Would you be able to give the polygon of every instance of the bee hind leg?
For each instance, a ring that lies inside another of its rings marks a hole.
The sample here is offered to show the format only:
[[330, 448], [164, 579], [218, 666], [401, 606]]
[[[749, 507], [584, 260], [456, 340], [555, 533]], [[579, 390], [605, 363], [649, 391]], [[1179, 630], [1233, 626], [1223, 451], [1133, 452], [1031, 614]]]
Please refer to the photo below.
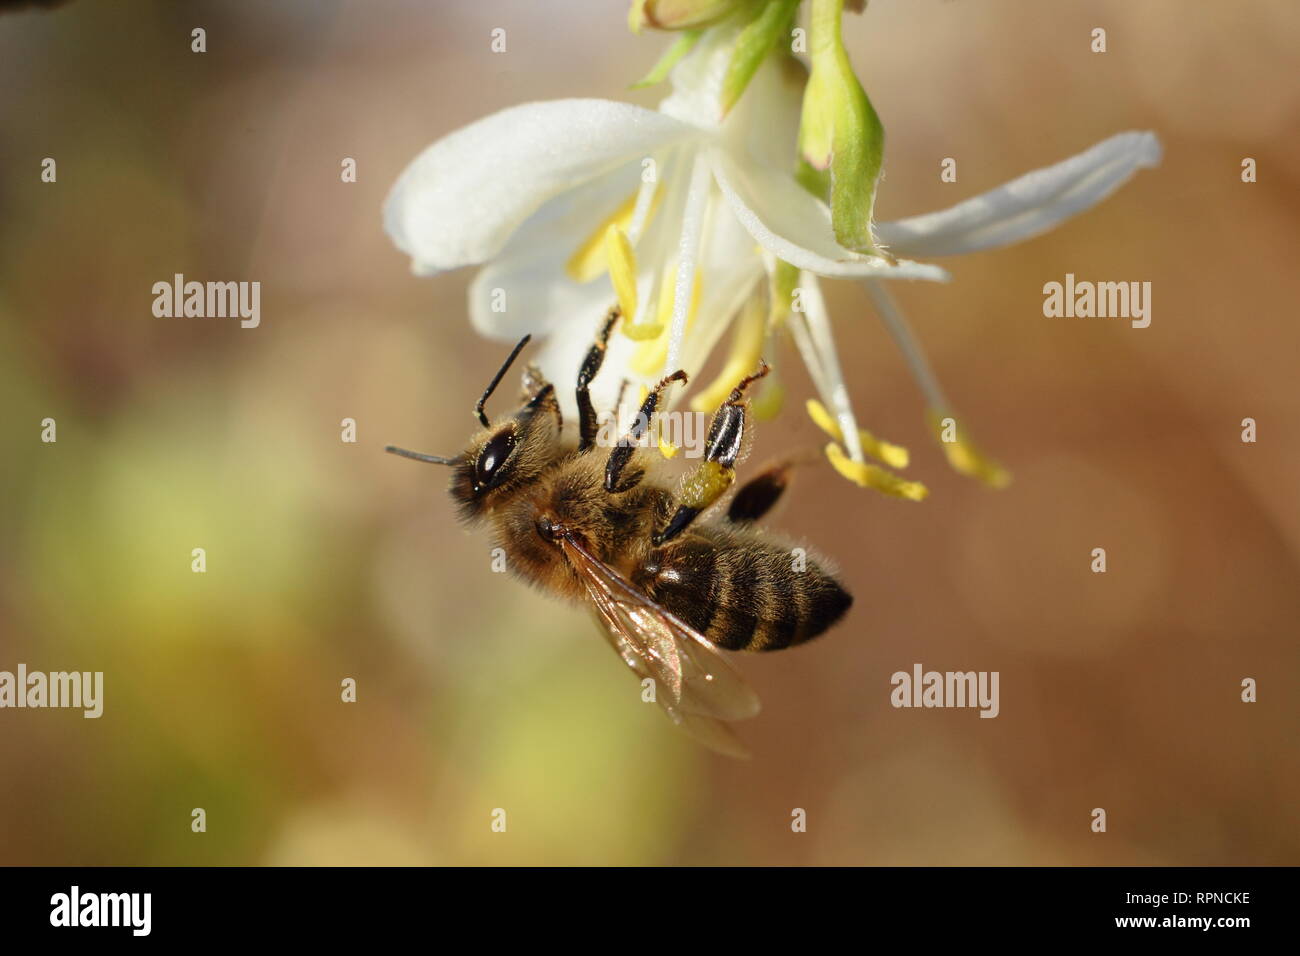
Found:
[[728, 508], [727, 519], [734, 524], [745, 524], [758, 521], [772, 509], [789, 486], [792, 463], [788, 461], [778, 461], [765, 466], [761, 472], [740, 487]]
[[[715, 502], [731, 486], [735, 476], [734, 465], [744, 445], [746, 416], [748, 404], [744, 394], [749, 385], [767, 375], [771, 368], [761, 361], [756, 372], [743, 378], [725, 399], [712, 418], [706, 440], [704, 459], [696, 469], [685, 476], [677, 495], [677, 506], [667, 525], [653, 534], [652, 543], [657, 547], [679, 535], [702, 512]], [[768, 506], [776, 500], [773, 496]]]

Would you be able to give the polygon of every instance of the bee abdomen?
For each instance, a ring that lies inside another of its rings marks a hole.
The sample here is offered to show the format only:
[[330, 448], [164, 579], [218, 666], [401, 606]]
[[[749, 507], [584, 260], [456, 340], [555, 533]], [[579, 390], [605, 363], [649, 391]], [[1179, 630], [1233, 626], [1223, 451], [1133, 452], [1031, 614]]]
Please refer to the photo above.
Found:
[[721, 547], [693, 537], [651, 552], [634, 580], [647, 594], [718, 646], [730, 650], [773, 651], [804, 642], [818, 636], [844, 616], [853, 598], [837, 581], [815, 563], [759, 541]]

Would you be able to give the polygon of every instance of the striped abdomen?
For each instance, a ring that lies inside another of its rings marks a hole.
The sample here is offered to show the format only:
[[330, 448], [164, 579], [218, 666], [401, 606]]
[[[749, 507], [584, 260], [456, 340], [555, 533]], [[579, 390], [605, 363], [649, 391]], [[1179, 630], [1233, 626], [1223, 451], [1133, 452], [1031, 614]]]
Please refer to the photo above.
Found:
[[852, 604], [852, 598], [834, 578], [800, 552], [784, 549], [752, 536], [707, 530], [651, 551], [633, 577], [634, 583], [659, 603], [718, 646], [730, 650], [777, 650], [815, 638], [838, 621]]

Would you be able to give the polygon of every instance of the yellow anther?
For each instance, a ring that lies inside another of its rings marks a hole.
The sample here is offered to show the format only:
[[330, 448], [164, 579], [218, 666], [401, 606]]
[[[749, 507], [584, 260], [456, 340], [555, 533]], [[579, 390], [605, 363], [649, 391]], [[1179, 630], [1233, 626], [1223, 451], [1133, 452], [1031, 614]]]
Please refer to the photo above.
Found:
[[635, 255], [626, 234], [618, 224], [612, 223], [606, 229], [604, 244], [604, 249], [611, 280], [622, 313], [624, 329], [634, 323], [638, 304], [637, 273]]
[[[631, 225], [637, 204], [638, 194], [634, 192], [610, 215], [600, 222], [590, 235], [579, 246], [566, 263], [566, 274], [576, 282], [586, 283], [602, 275], [608, 268], [606, 241], [608, 229], [611, 225], [618, 226], [625, 234]], [[661, 193], [657, 188], [641, 229], [642, 235], [657, 211]]]
[[765, 342], [766, 302], [762, 295], [756, 293], [747, 299], [737, 319], [730, 354], [718, 376], [705, 388], [692, 398], [691, 407], [695, 412], [708, 412], [718, 408], [740, 381], [756, 369], [762, 357], [763, 346]]
[[827, 444], [825, 452], [831, 464], [844, 477], [862, 487], [869, 488], [890, 496], [918, 502], [924, 500], [929, 494], [928, 490], [922, 483], [906, 480], [878, 466], [854, 461], [845, 454], [838, 444], [833, 442]]
[[1006, 487], [1011, 482], [1011, 473], [999, 463], [988, 457], [973, 443], [961, 435], [955, 418], [949, 414], [931, 409], [928, 413], [929, 423], [939, 439], [950, 466], [960, 474], [976, 479], [993, 488], [998, 489]]
[[[863, 452], [894, 468], [904, 468], [908, 466], [910, 458], [907, 448], [878, 439], [866, 430], [859, 429], [858, 433]], [[807, 412], [816, 425], [838, 442], [844, 442], [842, 430], [838, 422], [820, 402], [815, 399], [809, 399], [806, 404]]]
[[838, 442], [843, 442], [843, 433], [837, 421], [817, 399], [808, 399], [806, 403], [807, 412], [817, 426]]
[[[656, 330], [641, 340], [641, 345], [633, 354], [629, 362], [630, 367], [640, 376], [652, 377], [661, 373], [666, 358], [669, 345], [668, 327], [670, 323], [675, 295], [676, 267], [664, 270], [657, 301], [657, 321], [644, 327]], [[686, 331], [690, 330], [695, 320], [701, 296], [702, 280], [701, 272], [697, 269], [693, 284], [691, 301], [686, 322]], [[628, 335], [628, 326], [624, 325], [624, 333]]]
[[[666, 269], [661, 277], [659, 293], [653, 303], [654, 319], [648, 319], [651, 309], [647, 309], [647, 321], [639, 324], [635, 327], [625, 325], [622, 330], [626, 336], [636, 341], [649, 343], [663, 335], [671, 314], [675, 285], [676, 269]], [[666, 339], [657, 365], [641, 372], [642, 366], [638, 360], [646, 353], [654, 350], [644, 346], [635, 353], [632, 359], [632, 366], [645, 375], [652, 375], [658, 373], [666, 355], [667, 344]]]
[[631, 324], [625, 324], [621, 326], [623, 334], [630, 339], [641, 342], [651, 341], [658, 338], [664, 332], [664, 325], [659, 322], [642, 322]]

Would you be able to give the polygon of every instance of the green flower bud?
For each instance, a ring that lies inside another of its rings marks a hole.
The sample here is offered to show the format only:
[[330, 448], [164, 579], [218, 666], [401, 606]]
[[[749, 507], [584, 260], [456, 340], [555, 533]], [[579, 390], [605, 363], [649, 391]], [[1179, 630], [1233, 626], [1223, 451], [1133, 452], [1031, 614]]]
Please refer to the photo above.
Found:
[[754, 10], [754, 16], [741, 31], [736, 41], [724, 80], [722, 92], [722, 108], [725, 115], [735, 105], [765, 58], [771, 53], [780, 37], [789, 35], [789, 31], [799, 0], [767, 0]]
[[749, 4], [753, 0], [633, 0], [628, 19], [630, 29], [636, 34], [646, 27], [664, 30], [675, 30], [692, 29], [713, 23], [725, 17], [740, 6]]
[[838, 242], [850, 250], [879, 256], [871, 231], [874, 197], [881, 170], [884, 134], [883, 127], [854, 72], [843, 44], [839, 24], [845, 0], [813, 0], [809, 32], [811, 71], [804, 95], [799, 136], [800, 155], [816, 172], [829, 170], [832, 225]]

